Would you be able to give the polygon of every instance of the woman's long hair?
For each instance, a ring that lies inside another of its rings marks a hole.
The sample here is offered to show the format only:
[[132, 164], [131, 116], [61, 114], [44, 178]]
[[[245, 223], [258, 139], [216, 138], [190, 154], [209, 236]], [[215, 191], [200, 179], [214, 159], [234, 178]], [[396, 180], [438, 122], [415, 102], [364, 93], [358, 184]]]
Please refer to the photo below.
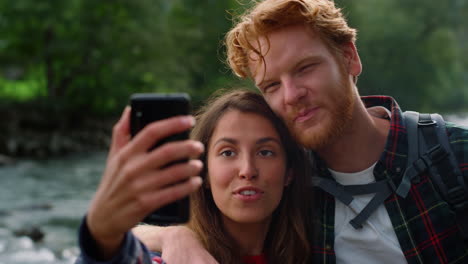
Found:
[[[310, 247], [309, 240], [311, 236], [312, 223], [310, 217], [312, 211], [311, 202], [312, 198], [310, 180], [310, 170], [304, 152], [292, 138], [283, 122], [274, 114], [261, 95], [251, 91], [243, 90], [236, 90], [226, 93], [222, 93], [212, 97], [199, 111], [196, 115], [197, 122], [191, 134], [192, 139], [201, 141], [205, 146], [205, 150], [209, 149], [210, 140], [218, 122], [226, 113], [233, 110], [260, 115], [271, 122], [279, 134], [286, 156], [287, 168], [293, 171], [292, 181], [285, 189], [281, 200], [273, 215], [264, 245], [264, 252], [269, 263], [309, 263], [310, 255]], [[208, 251], [221, 263], [241, 263], [241, 253], [233, 238], [228, 234], [224, 227], [220, 211], [215, 204], [210, 189], [203, 186], [191, 196], [191, 219], [188, 226], [195, 231]], [[208, 184], [207, 173], [207, 152], [201, 158], [205, 165], [201, 175], [204, 180], [204, 184]]]

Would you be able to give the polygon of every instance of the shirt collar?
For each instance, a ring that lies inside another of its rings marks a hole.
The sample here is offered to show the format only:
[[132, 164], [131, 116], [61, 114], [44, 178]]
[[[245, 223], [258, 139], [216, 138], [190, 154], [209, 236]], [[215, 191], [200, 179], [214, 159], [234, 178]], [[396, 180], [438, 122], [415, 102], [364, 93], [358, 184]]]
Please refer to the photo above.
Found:
[[[374, 170], [374, 174], [377, 180], [380, 180], [388, 178], [399, 181], [406, 167], [407, 157], [407, 141], [406, 128], [404, 124], [402, 112], [397, 102], [392, 97], [386, 96], [364, 96], [360, 98], [371, 115], [390, 120], [390, 129], [384, 151], [377, 162]], [[324, 161], [319, 158], [318, 155], [314, 155], [317, 161], [317, 167], [318, 171], [322, 177], [331, 177], [331, 176]]]
[[374, 171], [377, 180], [388, 178], [392, 178], [394, 181], [400, 178], [406, 167], [407, 157], [407, 137], [402, 112], [397, 102], [392, 97], [386, 96], [363, 96], [361, 99], [370, 113], [379, 111], [374, 107], [383, 107], [390, 113], [386, 118], [390, 119], [390, 129], [384, 151], [379, 160]]

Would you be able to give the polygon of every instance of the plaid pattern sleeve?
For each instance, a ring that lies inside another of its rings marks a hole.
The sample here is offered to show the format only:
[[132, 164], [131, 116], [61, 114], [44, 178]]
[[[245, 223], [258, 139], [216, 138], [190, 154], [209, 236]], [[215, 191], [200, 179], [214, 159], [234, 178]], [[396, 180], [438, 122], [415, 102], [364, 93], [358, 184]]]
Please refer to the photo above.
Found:
[[84, 217], [81, 224], [78, 232], [79, 238], [79, 246], [81, 252], [74, 264], [149, 264], [156, 263], [151, 260], [149, 251], [131, 232], [127, 232], [119, 250], [115, 256], [111, 259], [106, 261], [100, 261], [95, 257], [99, 254], [96, 251], [97, 245], [88, 228], [86, 221], [86, 217]]
[[[393, 194], [384, 202], [403, 252], [409, 264], [421, 263], [468, 263], [468, 245], [464, 243], [456, 223], [454, 213], [437, 192], [431, 180], [429, 175], [422, 175], [419, 180], [413, 183], [407, 198], [402, 198]], [[374, 174], [377, 180], [389, 179], [397, 187], [406, 168], [407, 156], [407, 139], [406, 128], [402, 119], [402, 113], [396, 101], [390, 97], [384, 96], [361, 97], [366, 107], [382, 106], [391, 111], [391, 125], [385, 149], [375, 167]], [[316, 235], [313, 246], [314, 263], [335, 263], [333, 246], [334, 238], [334, 198], [316, 188], [316, 203], [317, 207], [316, 224]], [[464, 177], [468, 180], [468, 128], [448, 123], [447, 128], [450, 143]], [[326, 167], [319, 163], [318, 173], [323, 177], [330, 177]]]

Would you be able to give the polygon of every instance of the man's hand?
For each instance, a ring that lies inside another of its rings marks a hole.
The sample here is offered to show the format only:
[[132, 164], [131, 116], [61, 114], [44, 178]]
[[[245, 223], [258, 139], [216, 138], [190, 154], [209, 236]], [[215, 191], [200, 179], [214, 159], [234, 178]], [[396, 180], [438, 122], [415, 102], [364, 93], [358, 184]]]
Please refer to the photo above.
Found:
[[182, 226], [162, 227], [145, 225], [147, 226], [138, 226], [132, 229], [132, 232], [152, 251], [162, 252], [162, 257], [164, 261], [168, 263], [181, 264], [187, 263], [194, 264], [219, 264], [203, 246], [193, 231], [187, 227]]

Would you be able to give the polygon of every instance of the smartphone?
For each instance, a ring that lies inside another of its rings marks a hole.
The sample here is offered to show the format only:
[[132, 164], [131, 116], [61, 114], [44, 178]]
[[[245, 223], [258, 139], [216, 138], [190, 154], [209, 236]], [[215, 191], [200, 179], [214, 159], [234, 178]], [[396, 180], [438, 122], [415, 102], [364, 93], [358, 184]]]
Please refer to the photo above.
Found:
[[[190, 114], [190, 98], [188, 94], [182, 93], [142, 93], [138, 94], [133, 94], [130, 99], [131, 108], [130, 129], [132, 138], [147, 125], [153, 122], [175, 116], [186, 115]], [[189, 201], [189, 197], [187, 197], [167, 205], [153, 212], [144, 218], [142, 222], [150, 224], [163, 225], [168, 225], [176, 223], [185, 223], [189, 220], [190, 214]], [[155, 143], [148, 151], [150, 151], [163, 144], [171, 141], [188, 139], [189, 135], [189, 130], [184, 132], [170, 136]], [[165, 165], [170, 166], [178, 162], [186, 162], [187, 159]]]

